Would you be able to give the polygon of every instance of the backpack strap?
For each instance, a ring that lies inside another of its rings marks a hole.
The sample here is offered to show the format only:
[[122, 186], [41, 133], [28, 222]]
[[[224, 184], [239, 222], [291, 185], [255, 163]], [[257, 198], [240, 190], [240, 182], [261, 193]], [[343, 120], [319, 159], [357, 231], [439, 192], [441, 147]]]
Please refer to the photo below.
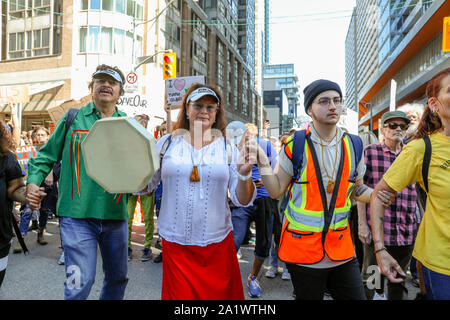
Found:
[[355, 176], [353, 177], [355, 180], [358, 174], [357, 169], [357, 167], [362, 158], [363, 154], [364, 147], [363, 144], [362, 139], [357, 135], [352, 134], [348, 133], [343, 133], [349, 137], [352, 143], [353, 148], [355, 155], [356, 164], [355, 173], [354, 172]]
[[[67, 114], [65, 121], [65, 129], [64, 140], [79, 111], [79, 109], [74, 108], [70, 108]], [[64, 148], [61, 149], [60, 159], [62, 159], [62, 153]]]
[[164, 156], [170, 145], [172, 141], [172, 135], [171, 133], [164, 143], [161, 149], [160, 156], [160, 169], [162, 166], [162, 161]]
[[306, 138], [306, 130], [302, 130], [298, 131], [295, 131], [293, 137], [292, 141], [293, 145], [292, 150], [292, 156], [291, 160], [293, 167], [293, 175], [289, 186], [287, 191], [280, 197], [279, 206], [280, 221], [282, 221], [284, 212], [288, 204], [289, 200], [289, 193], [292, 188], [294, 183], [300, 180], [300, 171], [302, 166], [304, 149]]
[[79, 111], [79, 109], [74, 108], [70, 108], [67, 114], [67, 115], [65, 123], [65, 133], [66, 135], [68, 131], [77, 115]]
[[291, 159], [293, 166], [293, 181], [298, 181], [300, 178], [300, 171], [302, 166], [304, 149], [306, 137], [306, 130], [302, 130], [298, 131], [295, 131], [293, 138], [292, 159]]
[[425, 151], [423, 159], [422, 172], [422, 177], [426, 192], [428, 193], [428, 176], [429, 168], [431, 160], [431, 154], [432, 148], [430, 139], [428, 135], [423, 138], [423, 139], [425, 143]]

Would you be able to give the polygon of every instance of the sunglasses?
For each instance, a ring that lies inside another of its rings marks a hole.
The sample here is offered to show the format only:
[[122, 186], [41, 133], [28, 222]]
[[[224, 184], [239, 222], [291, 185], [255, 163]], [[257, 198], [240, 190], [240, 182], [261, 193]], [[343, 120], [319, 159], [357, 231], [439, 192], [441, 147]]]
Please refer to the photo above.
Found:
[[404, 124], [392, 123], [393, 122], [386, 124], [385, 123], [384, 127], [388, 127], [393, 130], [397, 129], [399, 126], [401, 130], [405, 130], [408, 129], [409, 125], [408, 124]]

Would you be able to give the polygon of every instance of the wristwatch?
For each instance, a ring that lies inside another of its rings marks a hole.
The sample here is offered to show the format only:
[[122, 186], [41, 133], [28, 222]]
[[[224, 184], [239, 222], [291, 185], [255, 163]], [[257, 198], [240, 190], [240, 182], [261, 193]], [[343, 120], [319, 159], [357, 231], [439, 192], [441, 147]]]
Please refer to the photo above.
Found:
[[239, 180], [245, 181], [249, 179], [250, 177], [251, 179], [252, 173], [251, 171], [247, 176], [242, 175], [237, 171], [236, 170]]

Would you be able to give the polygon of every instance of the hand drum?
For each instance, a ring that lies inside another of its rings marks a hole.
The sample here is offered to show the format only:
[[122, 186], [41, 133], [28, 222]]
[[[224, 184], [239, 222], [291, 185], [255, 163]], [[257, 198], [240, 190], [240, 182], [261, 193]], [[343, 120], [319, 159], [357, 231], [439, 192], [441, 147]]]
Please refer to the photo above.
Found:
[[112, 118], [107, 118], [96, 121], [81, 145], [84, 163], [88, 176], [110, 193], [132, 193], [140, 191], [145, 188], [155, 173], [159, 168], [159, 157], [156, 150], [156, 140], [140, 123], [133, 118], [129, 117], [117, 117]]

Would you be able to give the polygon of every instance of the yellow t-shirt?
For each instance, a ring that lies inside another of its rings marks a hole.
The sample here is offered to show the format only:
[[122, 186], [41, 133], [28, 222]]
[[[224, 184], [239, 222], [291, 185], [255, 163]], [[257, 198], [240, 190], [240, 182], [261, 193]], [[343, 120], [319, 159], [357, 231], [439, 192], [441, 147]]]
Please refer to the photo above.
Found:
[[[446, 275], [450, 275], [450, 139], [440, 133], [433, 133], [430, 137], [432, 148], [432, 153], [428, 176], [428, 183], [429, 191], [426, 203], [426, 210], [418, 232], [413, 253], [413, 256], [431, 270]], [[424, 186], [422, 176], [422, 166], [425, 149], [425, 144], [422, 138], [410, 142], [399, 155], [383, 177], [384, 181], [395, 191], [400, 192], [408, 185], [419, 182], [422, 187]]]

